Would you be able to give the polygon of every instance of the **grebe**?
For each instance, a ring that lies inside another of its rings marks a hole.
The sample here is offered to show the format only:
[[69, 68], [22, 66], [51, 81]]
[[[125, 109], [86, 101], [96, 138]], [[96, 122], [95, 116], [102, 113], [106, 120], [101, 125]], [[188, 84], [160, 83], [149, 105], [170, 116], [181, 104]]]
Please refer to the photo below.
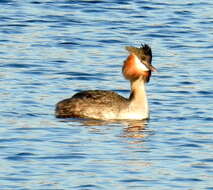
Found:
[[130, 81], [131, 87], [131, 95], [127, 98], [123, 97], [116, 93], [112, 91], [98, 90], [92, 90], [84, 91], [77, 93], [70, 98], [61, 101], [57, 103], [55, 113], [57, 118], [67, 118], [71, 117], [76, 118], [87, 118], [104, 120], [125, 119], [131, 119], [140, 120], [149, 118], [149, 112], [148, 103], [145, 86], [145, 83], [148, 83], [152, 72], [157, 70], [151, 65], [152, 57], [152, 51], [150, 47], [145, 44], [138, 48], [131, 46], [127, 46], [126, 49], [130, 54], [124, 62], [122, 70], [123, 75], [126, 79]]

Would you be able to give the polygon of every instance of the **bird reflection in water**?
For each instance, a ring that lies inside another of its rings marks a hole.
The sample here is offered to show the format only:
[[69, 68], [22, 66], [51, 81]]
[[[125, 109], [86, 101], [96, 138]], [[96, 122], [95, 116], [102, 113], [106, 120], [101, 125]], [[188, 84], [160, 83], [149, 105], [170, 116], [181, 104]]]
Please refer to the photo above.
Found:
[[133, 138], [144, 138], [149, 134], [145, 133], [147, 132], [147, 128], [148, 122], [147, 120], [136, 120], [134, 121], [129, 121], [125, 124], [128, 126], [124, 128], [123, 138], [124, 137]]
[[[70, 119], [72, 120], [63, 119], [62, 122], [71, 122], [75, 121], [80, 123], [81, 126], [86, 126], [91, 127], [91, 129], [93, 132], [102, 133], [102, 126], [109, 126], [116, 125], [120, 125], [124, 126], [123, 131], [121, 135], [121, 137], [128, 138], [142, 139], [148, 136], [150, 131], [146, 128], [148, 128], [148, 120], [116, 120], [106, 121], [102, 120], [84, 119]], [[100, 127], [101, 125], [101, 129]]]

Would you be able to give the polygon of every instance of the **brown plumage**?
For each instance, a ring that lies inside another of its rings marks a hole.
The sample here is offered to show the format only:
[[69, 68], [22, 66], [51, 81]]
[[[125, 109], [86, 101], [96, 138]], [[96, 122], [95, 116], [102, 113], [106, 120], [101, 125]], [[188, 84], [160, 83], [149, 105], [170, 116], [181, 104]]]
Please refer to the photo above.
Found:
[[[129, 100], [112, 91], [96, 90], [89, 90], [87, 91], [83, 91], [78, 93], [74, 95], [70, 98], [63, 100], [58, 103], [57, 102], [56, 111], [56, 117], [65, 118], [71, 117], [76, 118], [89, 118], [92, 116], [90, 115], [95, 115], [100, 118], [104, 118], [103, 108], [104, 109], [108, 108], [107, 109], [108, 112], [114, 111], [119, 112], [119, 108], [120, 109], [124, 108], [128, 101]], [[118, 103], [115, 106], [114, 102]]]

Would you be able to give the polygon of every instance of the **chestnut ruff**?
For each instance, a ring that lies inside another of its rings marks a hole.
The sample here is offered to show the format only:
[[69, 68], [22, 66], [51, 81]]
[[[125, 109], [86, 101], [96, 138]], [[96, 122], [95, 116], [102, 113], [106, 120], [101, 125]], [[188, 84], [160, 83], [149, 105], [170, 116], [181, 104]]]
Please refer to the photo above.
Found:
[[[151, 76], [151, 72], [150, 70], [146, 71], [142, 70], [138, 64], [137, 64], [135, 59], [136, 59], [135, 55], [131, 55], [133, 54], [129, 55], [127, 59], [124, 62], [123, 69], [122, 67], [122, 72], [124, 76], [127, 80], [131, 80], [129, 81], [135, 80], [142, 76], [143, 80], [147, 83], [149, 82]], [[140, 64], [142, 64], [141, 62]]]

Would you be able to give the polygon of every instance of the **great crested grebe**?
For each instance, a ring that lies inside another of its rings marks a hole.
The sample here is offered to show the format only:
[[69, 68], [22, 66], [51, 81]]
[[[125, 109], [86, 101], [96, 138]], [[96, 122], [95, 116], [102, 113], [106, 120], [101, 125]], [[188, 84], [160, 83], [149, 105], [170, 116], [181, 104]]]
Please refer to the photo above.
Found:
[[55, 113], [57, 118], [67, 118], [71, 117], [78, 118], [86, 118], [106, 120], [123, 119], [133, 119], [138, 120], [145, 119], [149, 118], [149, 112], [148, 103], [145, 86], [145, 83], [148, 83], [151, 76], [151, 72], [157, 70], [151, 65], [152, 57], [152, 52], [150, 47], [146, 44], [138, 48], [130, 46], [127, 46], [126, 49], [129, 53], [129, 55], [125, 61], [123, 65], [122, 72], [125, 78], [130, 81], [131, 85], [131, 95], [127, 98], [123, 97], [116, 93], [112, 91], [96, 90], [92, 90], [84, 91], [77, 93], [70, 98], [61, 101], [57, 103]]

